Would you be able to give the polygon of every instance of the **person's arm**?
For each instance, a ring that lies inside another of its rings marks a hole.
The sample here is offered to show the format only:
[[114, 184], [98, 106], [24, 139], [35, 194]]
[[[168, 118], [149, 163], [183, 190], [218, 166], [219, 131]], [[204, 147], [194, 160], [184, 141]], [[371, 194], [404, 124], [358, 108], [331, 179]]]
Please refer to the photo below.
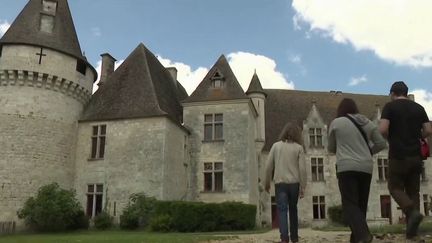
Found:
[[390, 122], [388, 119], [381, 119], [379, 123], [379, 131], [384, 138], [388, 138]]
[[265, 172], [264, 183], [265, 189], [268, 193], [270, 191], [271, 181], [273, 176], [274, 166], [274, 154], [275, 146], [273, 145], [269, 153], [268, 158], [266, 162], [266, 167]]
[[425, 123], [423, 123], [422, 136], [424, 138], [426, 138], [432, 135], [432, 126], [430, 122], [429, 121]]
[[300, 178], [300, 198], [302, 198], [304, 197], [304, 193], [306, 189], [307, 179], [307, 175], [306, 162], [305, 155], [303, 147], [301, 147], [299, 154], [299, 159], [298, 157], [299, 162]]
[[371, 140], [373, 144], [373, 145], [371, 148], [372, 153], [375, 154], [379, 152], [387, 147], [387, 143], [386, 141], [378, 130], [377, 126], [376, 128], [375, 126], [373, 130], [372, 129]]
[[330, 126], [329, 131], [328, 140], [328, 144], [327, 149], [329, 153], [335, 154], [336, 152], [336, 141], [335, 132], [334, 121], [333, 121]]

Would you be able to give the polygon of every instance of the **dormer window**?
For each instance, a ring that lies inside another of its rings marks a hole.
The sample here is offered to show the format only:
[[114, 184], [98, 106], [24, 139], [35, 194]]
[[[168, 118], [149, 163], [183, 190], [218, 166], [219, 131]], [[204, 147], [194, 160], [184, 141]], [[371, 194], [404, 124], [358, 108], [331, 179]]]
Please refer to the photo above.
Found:
[[218, 71], [216, 71], [211, 78], [212, 83], [212, 87], [215, 88], [222, 88], [224, 84], [224, 78], [222, 74]]
[[40, 31], [48, 33], [52, 33], [53, 32], [54, 24], [54, 16], [42, 13], [40, 15]]
[[43, 0], [42, 2], [43, 12], [50, 15], [54, 16], [56, 15], [57, 7], [57, 2], [52, 0]]
[[309, 135], [310, 147], [314, 148], [312, 147], [318, 148], [323, 147], [323, 142], [322, 129], [320, 128], [310, 128], [309, 131]]

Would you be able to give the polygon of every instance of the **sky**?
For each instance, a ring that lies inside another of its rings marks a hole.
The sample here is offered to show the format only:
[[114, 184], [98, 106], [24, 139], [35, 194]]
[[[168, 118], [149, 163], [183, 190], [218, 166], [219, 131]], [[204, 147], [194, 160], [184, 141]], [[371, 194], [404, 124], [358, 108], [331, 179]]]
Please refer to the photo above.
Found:
[[[429, 25], [432, 21], [432, 1], [426, 0], [286, 0], [221, 0], [215, 1], [193, 0], [70, 0], [69, 2], [82, 49], [91, 64], [100, 69], [100, 54], [108, 52], [118, 60], [117, 67], [141, 42], [159, 58], [164, 66], [175, 66], [178, 70], [178, 78], [190, 95], [220, 55], [225, 54], [242, 87], [246, 90], [255, 70], [265, 88], [291, 89], [328, 92], [332, 90], [350, 93], [361, 93], [387, 95], [392, 82], [399, 80], [405, 81], [418, 102], [426, 108], [428, 115], [432, 118], [432, 29]], [[0, 17], [0, 36], [4, 33], [28, 0], [1, 0]]]

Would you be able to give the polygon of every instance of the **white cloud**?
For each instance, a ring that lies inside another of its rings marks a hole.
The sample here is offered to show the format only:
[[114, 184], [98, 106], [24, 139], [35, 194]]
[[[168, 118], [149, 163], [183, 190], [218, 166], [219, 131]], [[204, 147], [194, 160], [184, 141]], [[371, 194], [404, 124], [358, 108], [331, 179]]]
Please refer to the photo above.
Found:
[[93, 27], [91, 30], [92, 34], [96, 37], [101, 37], [102, 35], [101, 29], [98, 27]]
[[245, 52], [237, 52], [233, 53], [229, 53], [227, 57], [230, 65], [233, 71], [244, 90], [247, 90], [248, 87], [255, 69], [262, 84], [263, 88], [272, 89], [294, 89], [294, 83], [288, 80], [282, 73], [277, 70], [277, 66], [275, 61], [268, 57], [251, 53]]
[[422, 105], [425, 109], [429, 117], [429, 119], [432, 119], [432, 92], [422, 89], [418, 89], [411, 92], [413, 95], [414, 93], [415, 101], [418, 103]]
[[208, 69], [204, 67], [198, 67], [198, 68], [194, 70], [188, 65], [181, 62], [174, 62], [169, 59], [164, 58], [159, 55], [158, 54], [158, 58], [164, 67], [176, 67], [178, 74], [177, 80], [179, 81], [186, 90], [188, 94], [191, 94], [199, 84], [205, 76], [209, 70], [210, 69]]
[[368, 80], [366, 76], [367, 75], [363, 75], [359, 77], [352, 77], [351, 80], [348, 85], [351, 86], [356, 86], [363, 83], [366, 83]]
[[[96, 82], [93, 85], [93, 93], [95, 93], [99, 87], [98, 84], [100, 80], [101, 71], [102, 65], [102, 61], [98, 61], [96, 66], [96, 70], [98, 74], [98, 78]], [[115, 63], [115, 69], [117, 69], [124, 61], [125, 60], [120, 60]]]
[[301, 55], [295, 54], [297, 55], [291, 55], [289, 58], [290, 62], [294, 63], [295, 64], [300, 64], [302, 62], [302, 58]]
[[[282, 73], [277, 70], [276, 62], [268, 57], [245, 52], [235, 52], [227, 55], [227, 58], [232, 69], [243, 89], [247, 90], [254, 72], [256, 70], [262, 84], [263, 88], [284, 89], [293, 89], [294, 85], [293, 82], [287, 80]], [[159, 61], [166, 67], [176, 67], [178, 71], [178, 80], [185, 88], [190, 95], [196, 88], [208, 72], [210, 68], [204, 67], [198, 67], [197, 69], [193, 69], [187, 64], [180, 62], [175, 62], [169, 59], [164, 58], [158, 55]]]
[[397, 64], [418, 67], [432, 67], [432, 29], [429, 25], [432, 21], [432, 15], [430, 11], [432, 7], [432, 1], [424, 0], [396, 0], [390, 1], [364, 0], [360, 1], [352, 0], [293, 0], [292, 6], [297, 13], [293, 19], [295, 29], [305, 29], [300, 25], [306, 23], [311, 31], [332, 39], [336, 42], [353, 45], [356, 50], [371, 50], [380, 58]]
[[10, 23], [8, 21], [0, 20], [0, 37], [4, 35], [9, 28], [10, 27]]

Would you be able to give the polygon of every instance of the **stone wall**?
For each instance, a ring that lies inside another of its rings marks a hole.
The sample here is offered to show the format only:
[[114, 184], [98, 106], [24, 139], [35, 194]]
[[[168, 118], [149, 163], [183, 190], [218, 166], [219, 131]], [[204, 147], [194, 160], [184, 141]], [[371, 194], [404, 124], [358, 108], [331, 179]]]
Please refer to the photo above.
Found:
[[[79, 201], [86, 207], [86, 192], [88, 184], [104, 184], [104, 204], [110, 213], [118, 218], [123, 208], [127, 205], [129, 196], [134, 193], [143, 193], [161, 200], [179, 200], [185, 197], [187, 188], [186, 179], [186, 170], [184, 166], [184, 138], [187, 134], [185, 130], [176, 125], [170, 120], [164, 117], [123, 120], [100, 122], [90, 122], [80, 123], [78, 137], [75, 184]], [[94, 125], [107, 125], [105, 156], [103, 160], [90, 160], [92, 129]]]
[[93, 75], [89, 70], [86, 76], [76, 72], [76, 59], [52, 50], [45, 50], [46, 55], [40, 65], [37, 53], [41, 48], [21, 45], [4, 45], [0, 59], [0, 134], [2, 138], [0, 142], [0, 151], [2, 155], [0, 159], [0, 200], [0, 222], [16, 221], [18, 229], [23, 225], [23, 221], [17, 221], [16, 212], [30, 196], [34, 195], [41, 186], [57, 181], [63, 188], [71, 188], [73, 184], [77, 122], [86, 101], [90, 97]]
[[[184, 122], [186, 127], [190, 128], [192, 133], [189, 139], [190, 143], [191, 158], [189, 167], [191, 172], [190, 179], [189, 199], [207, 202], [240, 201], [246, 203], [257, 204], [256, 200], [258, 187], [256, 181], [259, 179], [255, 176], [258, 168], [256, 160], [254, 139], [255, 123], [253, 119], [251, 104], [249, 100], [238, 101], [202, 104], [197, 105], [193, 104], [186, 104], [184, 108]], [[204, 192], [204, 183], [203, 166], [205, 162], [223, 162], [223, 192]], [[223, 113], [223, 141], [208, 142], [204, 141], [204, 114]]]

